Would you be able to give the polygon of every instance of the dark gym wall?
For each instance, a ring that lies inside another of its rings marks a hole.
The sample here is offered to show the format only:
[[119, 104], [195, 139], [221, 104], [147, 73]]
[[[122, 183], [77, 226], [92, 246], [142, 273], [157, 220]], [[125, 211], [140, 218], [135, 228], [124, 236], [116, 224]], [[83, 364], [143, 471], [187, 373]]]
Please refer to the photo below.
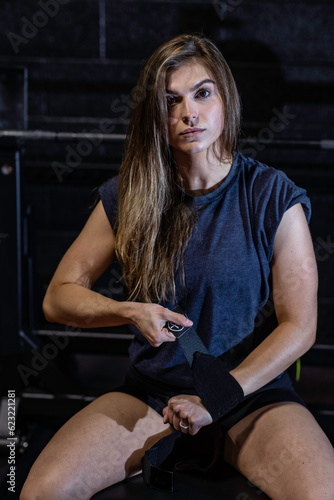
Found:
[[[249, 129], [261, 126], [266, 118], [271, 118], [272, 107], [286, 105], [289, 112], [297, 115], [289, 128], [294, 137], [333, 138], [333, 95], [331, 88], [334, 78], [333, 58], [334, 40], [331, 24], [334, 12], [334, 4], [329, 1], [294, 0], [290, 1], [250, 0], [174, 1], [144, 0], [140, 1], [80, 0], [15, 0], [2, 3], [0, 10], [0, 64], [17, 64], [27, 66], [29, 70], [28, 128], [79, 130], [98, 122], [101, 117], [113, 117], [119, 126], [125, 114], [126, 98], [133, 86], [143, 60], [162, 42], [178, 33], [197, 31], [209, 35], [219, 44], [233, 68], [244, 100], [245, 126]], [[123, 110], [116, 101], [123, 95]]]

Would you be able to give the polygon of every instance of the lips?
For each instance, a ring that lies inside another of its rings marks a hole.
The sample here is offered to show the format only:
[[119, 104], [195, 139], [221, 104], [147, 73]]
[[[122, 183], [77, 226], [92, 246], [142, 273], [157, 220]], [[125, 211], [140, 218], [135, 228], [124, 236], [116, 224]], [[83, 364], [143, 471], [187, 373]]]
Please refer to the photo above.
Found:
[[191, 137], [199, 134], [205, 130], [204, 128], [200, 128], [192, 127], [194, 128], [189, 128], [181, 132], [179, 135]]

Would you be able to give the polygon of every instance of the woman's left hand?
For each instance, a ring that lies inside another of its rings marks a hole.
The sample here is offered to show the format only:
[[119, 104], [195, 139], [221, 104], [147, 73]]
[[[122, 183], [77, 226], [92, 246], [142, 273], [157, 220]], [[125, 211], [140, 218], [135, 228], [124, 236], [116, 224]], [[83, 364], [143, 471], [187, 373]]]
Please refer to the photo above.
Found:
[[203, 404], [200, 398], [194, 395], [177, 395], [168, 400], [168, 406], [163, 409], [163, 419], [164, 423], [169, 423], [177, 430], [182, 430], [182, 432], [194, 435], [199, 431], [201, 427], [211, 424], [213, 420], [210, 414]]

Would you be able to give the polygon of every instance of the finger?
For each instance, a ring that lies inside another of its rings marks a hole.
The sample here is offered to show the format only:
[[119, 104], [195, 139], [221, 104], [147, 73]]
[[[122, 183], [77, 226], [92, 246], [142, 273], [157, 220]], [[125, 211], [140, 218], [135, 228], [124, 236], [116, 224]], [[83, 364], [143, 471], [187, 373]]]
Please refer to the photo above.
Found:
[[165, 342], [172, 342], [176, 340], [176, 337], [171, 333], [167, 331], [169, 330], [162, 329], [155, 337], [155, 334], [151, 335], [151, 337], [146, 337], [147, 339], [153, 347], [158, 347], [164, 343]]
[[175, 335], [171, 332], [165, 327], [163, 327], [162, 332], [164, 340], [162, 341], [167, 342], [174, 342], [176, 339]]
[[200, 427], [192, 424], [190, 424], [189, 427], [188, 431], [190, 435], [195, 435], [199, 431]]
[[169, 423], [168, 411], [168, 407], [164, 407], [162, 411], [163, 415], [163, 423], [165, 424]]
[[169, 310], [165, 317], [166, 321], [179, 325], [183, 327], [189, 327], [193, 325], [193, 322], [189, 319], [187, 318], [183, 315]]
[[187, 420], [183, 419], [181, 419], [179, 423], [180, 428], [183, 433], [188, 433], [189, 429], [189, 424]]
[[180, 430], [180, 419], [178, 415], [174, 413], [173, 417], [172, 424], [174, 428], [174, 429], [179, 430]]
[[172, 408], [168, 407], [168, 418], [170, 425], [174, 426], [174, 418], [176, 415]]

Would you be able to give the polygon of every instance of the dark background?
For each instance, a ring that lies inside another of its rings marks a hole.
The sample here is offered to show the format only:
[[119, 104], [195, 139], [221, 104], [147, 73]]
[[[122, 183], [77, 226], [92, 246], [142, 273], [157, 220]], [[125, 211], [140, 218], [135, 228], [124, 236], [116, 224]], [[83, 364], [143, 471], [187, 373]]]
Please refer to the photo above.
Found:
[[[46, 324], [40, 307], [45, 290], [59, 261], [84, 224], [96, 196], [96, 187], [117, 173], [122, 153], [123, 141], [131, 109], [131, 93], [144, 61], [160, 43], [182, 32], [203, 32], [217, 43], [232, 68], [243, 102], [243, 124], [240, 145], [241, 151], [282, 170], [299, 185], [307, 189], [314, 208], [310, 227], [319, 269], [319, 314], [317, 343], [303, 359], [299, 390], [329, 435], [333, 437], [334, 377], [334, 342], [332, 319], [334, 300], [334, 190], [333, 162], [334, 156], [334, 63], [333, 2], [306, 0], [152, 1], [69, 0], [13, 0], [0, 3], [0, 317], [1, 396], [6, 396], [8, 388], [15, 388], [20, 396], [20, 414], [22, 419], [48, 413], [46, 406], [62, 415], [76, 408], [69, 394], [93, 397], [120, 383], [127, 364], [126, 350], [129, 340], [126, 328], [80, 331], [71, 325], [63, 326]], [[95, 287], [102, 293], [121, 298], [118, 269], [113, 267]], [[66, 333], [66, 347], [57, 347], [54, 339]]]

